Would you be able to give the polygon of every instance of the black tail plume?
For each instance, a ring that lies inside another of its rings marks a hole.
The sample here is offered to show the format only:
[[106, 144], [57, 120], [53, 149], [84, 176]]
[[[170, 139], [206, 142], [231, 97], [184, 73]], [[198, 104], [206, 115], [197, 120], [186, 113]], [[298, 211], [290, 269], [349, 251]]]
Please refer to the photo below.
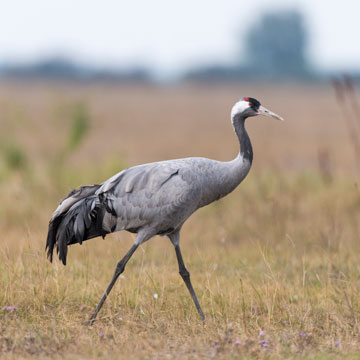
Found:
[[94, 194], [101, 185], [94, 185], [85, 187], [72, 191], [69, 195], [59, 206], [55, 213], [56, 215], [50, 220], [46, 245], [48, 259], [52, 262], [53, 258], [53, 251], [56, 244], [56, 249], [60, 259], [66, 266], [67, 246], [76, 243], [81, 243], [85, 240], [104, 234], [97, 226], [98, 197]]

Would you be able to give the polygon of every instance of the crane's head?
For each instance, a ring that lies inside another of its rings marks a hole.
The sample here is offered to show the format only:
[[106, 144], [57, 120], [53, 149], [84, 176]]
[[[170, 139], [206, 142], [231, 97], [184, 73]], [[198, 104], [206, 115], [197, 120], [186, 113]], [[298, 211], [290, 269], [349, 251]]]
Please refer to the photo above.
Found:
[[282, 121], [285, 119], [267, 109], [261, 105], [259, 101], [253, 98], [249, 97], [244, 97], [234, 105], [231, 112], [231, 117], [233, 121], [238, 114], [243, 118], [245, 118], [259, 115], [263, 115], [272, 117]]

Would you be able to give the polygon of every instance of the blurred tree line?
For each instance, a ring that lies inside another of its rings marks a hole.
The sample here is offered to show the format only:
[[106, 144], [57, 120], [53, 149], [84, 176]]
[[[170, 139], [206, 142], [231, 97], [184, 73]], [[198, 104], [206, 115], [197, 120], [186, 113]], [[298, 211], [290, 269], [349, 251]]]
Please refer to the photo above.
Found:
[[246, 50], [248, 61], [247, 67], [252, 73], [256, 74], [281, 77], [303, 77], [309, 75], [309, 68], [305, 55], [307, 39], [304, 23], [302, 16], [299, 12], [293, 11], [265, 14], [249, 31], [246, 38]]
[[[296, 10], [283, 10], [285, 11], [269, 12], [265, 13], [251, 25], [245, 37], [245, 46], [241, 47], [242, 51], [238, 51], [238, 57], [233, 66], [218, 65], [204, 66], [189, 71], [184, 75], [182, 80], [189, 81], [203, 81], [274, 80], [278, 81], [295, 79], [316, 80], [326, 77], [326, 73], [321, 75], [315, 72], [308, 63], [306, 53], [308, 37], [302, 13]], [[60, 57], [55, 57], [32, 64], [20, 65], [3, 65], [0, 69], [0, 77], [6, 78], [31, 79], [35, 78], [75, 80], [85, 81], [92, 80], [104, 80], [108, 81], [148, 83], [155, 79], [145, 66], [126, 71], [113, 69], [97, 69], [90, 66], [80, 65]], [[243, 43], [244, 39], [239, 37], [239, 42]]]
[[286, 11], [263, 14], [260, 19], [251, 26], [245, 38], [245, 50], [239, 53], [238, 62], [233, 66], [211, 66], [207, 68], [197, 69], [190, 72], [186, 75], [186, 79], [207, 80], [236, 80], [241, 79], [258, 80], [269, 79], [273, 80], [292, 79], [314, 79], [315, 75], [311, 70], [306, 57], [307, 35], [302, 14], [295, 10], [288, 10]]
[[151, 74], [144, 68], [139, 67], [126, 70], [103, 68], [97, 68], [91, 65], [79, 64], [69, 59], [60, 56], [56, 56], [32, 63], [24, 64], [3, 64], [0, 68], [0, 76], [9, 79], [20, 79], [24, 80], [39, 79], [64, 80], [91, 81], [113, 81], [146, 83], [151, 81]]

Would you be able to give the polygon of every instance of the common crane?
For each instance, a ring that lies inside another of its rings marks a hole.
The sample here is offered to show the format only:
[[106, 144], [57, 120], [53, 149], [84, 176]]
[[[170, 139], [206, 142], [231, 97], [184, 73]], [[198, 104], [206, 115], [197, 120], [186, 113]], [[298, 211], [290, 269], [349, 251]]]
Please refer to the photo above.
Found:
[[166, 235], [174, 245], [180, 274], [190, 293], [201, 319], [204, 320], [204, 315], [190, 280], [190, 274], [184, 264], [180, 248], [180, 231], [184, 223], [196, 210], [221, 198], [234, 190], [247, 175], [252, 165], [253, 155], [251, 143], [244, 124], [247, 118], [258, 115], [264, 115], [283, 120], [281, 117], [263, 107], [258, 100], [250, 97], [244, 97], [232, 107], [231, 116], [232, 124], [239, 141], [240, 149], [238, 156], [232, 161], [224, 162], [198, 157], [194, 157], [157, 162], [131, 167], [120, 172], [101, 184], [97, 185], [83, 186], [73, 191], [62, 201], [53, 214], [49, 224], [46, 247], [49, 260], [53, 261], [53, 252], [55, 245], [60, 260], [66, 265], [67, 250], [69, 245], [100, 236], [104, 237], [109, 233], [124, 230], [137, 234], [133, 245], [123, 258], [117, 263], [113, 276], [104, 294], [88, 322], [92, 324], [119, 276], [123, 272], [128, 261], [139, 246], [156, 235]]

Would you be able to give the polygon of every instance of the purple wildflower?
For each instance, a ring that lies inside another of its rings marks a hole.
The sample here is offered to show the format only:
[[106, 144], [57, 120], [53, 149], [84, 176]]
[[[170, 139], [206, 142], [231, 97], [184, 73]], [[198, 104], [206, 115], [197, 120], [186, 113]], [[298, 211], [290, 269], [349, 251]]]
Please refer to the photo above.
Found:
[[221, 346], [218, 344], [217, 343], [214, 347], [215, 353], [217, 353], [221, 351]]
[[12, 312], [18, 310], [18, 308], [14, 306], [5, 306], [1, 309], [4, 311], [10, 311]]
[[260, 347], [267, 348], [269, 346], [266, 340], [261, 340], [257, 343], [260, 345], [262, 346]]
[[303, 332], [302, 331], [299, 335], [299, 336], [304, 338], [305, 336], [306, 338], [306, 334]]
[[259, 334], [260, 337], [265, 337], [266, 336], [266, 332], [265, 331], [261, 331]]
[[240, 346], [242, 344], [240, 339], [238, 339], [235, 341], [235, 345], [237, 346]]
[[105, 335], [104, 333], [101, 333], [100, 332], [99, 337], [103, 338]]
[[339, 341], [335, 341], [335, 343], [334, 343], [336, 347], [340, 345], [340, 342]]

